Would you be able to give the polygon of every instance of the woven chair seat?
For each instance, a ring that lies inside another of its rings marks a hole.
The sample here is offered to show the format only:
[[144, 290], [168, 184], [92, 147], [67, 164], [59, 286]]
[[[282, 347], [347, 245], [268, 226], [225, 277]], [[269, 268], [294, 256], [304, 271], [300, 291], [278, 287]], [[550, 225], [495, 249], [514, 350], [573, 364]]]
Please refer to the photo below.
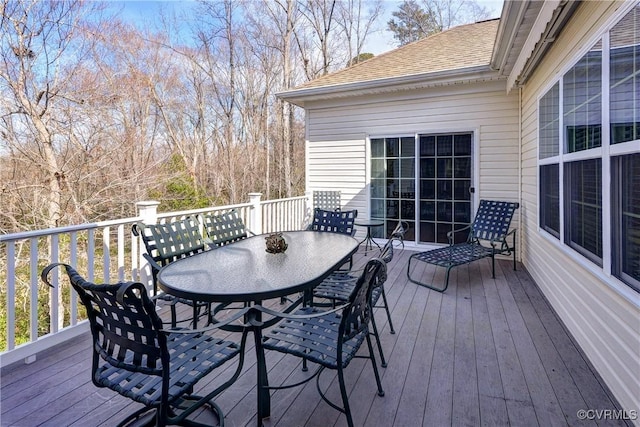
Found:
[[[227, 361], [239, 354], [241, 346], [236, 343], [219, 339], [209, 335], [201, 334], [196, 335], [179, 333], [172, 333], [167, 336], [167, 347], [171, 356], [168, 401], [172, 402], [184, 395], [189, 394], [193, 386], [202, 378]], [[162, 376], [151, 375], [141, 372], [134, 372], [109, 364], [103, 364], [94, 374], [94, 381], [101, 386], [109, 388], [124, 396], [150, 407], [158, 407], [162, 402]], [[135, 366], [131, 356], [117, 364]]]
[[[319, 285], [314, 288], [314, 297], [319, 298], [324, 298], [343, 302], [348, 301], [356, 286], [358, 278], [348, 273], [339, 271], [333, 273]], [[371, 302], [372, 306], [376, 304], [382, 294], [383, 286], [375, 286], [371, 292]]]
[[439, 266], [446, 267], [458, 266], [487, 257], [491, 257], [493, 253], [492, 248], [488, 248], [476, 243], [462, 243], [421, 253], [414, 255], [415, 259]]
[[[302, 357], [331, 369], [337, 369], [337, 359], [338, 331], [342, 317], [336, 313], [332, 313], [325, 316], [301, 320], [293, 319], [286, 319], [266, 335], [266, 339], [263, 344], [264, 348], [284, 352]], [[366, 332], [361, 332], [343, 343], [342, 360], [342, 368], [346, 367], [355, 355], [366, 336]], [[294, 315], [310, 315], [322, 313], [322, 310], [314, 307], [306, 307], [295, 312]]]

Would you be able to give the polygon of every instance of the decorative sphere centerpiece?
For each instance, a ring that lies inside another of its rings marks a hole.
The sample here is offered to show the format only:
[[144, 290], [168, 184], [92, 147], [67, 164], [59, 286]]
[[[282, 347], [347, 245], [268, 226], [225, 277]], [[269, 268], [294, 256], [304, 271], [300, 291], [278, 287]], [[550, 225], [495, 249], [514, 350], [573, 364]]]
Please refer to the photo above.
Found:
[[265, 237], [266, 243], [266, 251], [270, 253], [281, 253], [285, 252], [288, 246], [284, 238], [280, 232], [272, 233]]

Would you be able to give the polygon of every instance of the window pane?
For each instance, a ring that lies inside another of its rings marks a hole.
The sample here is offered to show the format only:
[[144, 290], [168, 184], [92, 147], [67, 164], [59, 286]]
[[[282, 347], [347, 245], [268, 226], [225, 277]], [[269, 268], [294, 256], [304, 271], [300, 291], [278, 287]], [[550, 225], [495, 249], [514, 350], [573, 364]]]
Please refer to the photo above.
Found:
[[404, 159], [400, 160], [400, 176], [404, 178], [411, 178], [415, 177], [415, 161], [414, 157], [409, 159]]
[[371, 166], [371, 177], [374, 178], [384, 178], [385, 176], [385, 163], [383, 159], [372, 159]]
[[371, 139], [371, 154], [373, 158], [380, 158], [384, 157], [384, 139], [379, 138], [377, 139]]
[[640, 139], [640, 90], [640, 5], [631, 10], [611, 31], [610, 66], [610, 109], [611, 131], [611, 143], [613, 144]]
[[421, 202], [420, 205], [420, 219], [422, 220], [433, 221], [435, 220], [435, 202]]
[[435, 156], [435, 136], [420, 136], [420, 157], [431, 156]]
[[401, 181], [400, 179], [400, 197], [402, 198], [415, 200], [415, 180], [402, 179]]
[[385, 204], [383, 200], [377, 199], [372, 199], [371, 202], [371, 217], [374, 218], [384, 218], [385, 214]]
[[589, 149], [601, 146], [601, 130], [602, 124], [601, 115], [601, 95], [602, 53], [600, 48], [596, 46], [589, 52], [570, 70], [563, 76], [563, 97], [565, 140], [566, 153], [570, 153]]
[[401, 156], [404, 157], [411, 157], [411, 158], [415, 157], [415, 138], [413, 137], [403, 137], [401, 140]]
[[559, 155], [559, 83], [557, 83], [540, 99], [539, 110], [539, 158], [542, 159]]
[[614, 245], [616, 264], [614, 268], [614, 274], [640, 291], [640, 153], [621, 157], [613, 162], [617, 179], [614, 179], [614, 185], [619, 188], [614, 189], [614, 193], [619, 194], [619, 201], [612, 211], [616, 218], [615, 224], [619, 224], [614, 232], [614, 239], [618, 242]]
[[437, 158], [437, 178], [453, 178], [453, 158]]
[[472, 134], [463, 134], [459, 135], [454, 135], [454, 152], [456, 156], [471, 156], [471, 138]]
[[540, 227], [555, 236], [559, 238], [560, 232], [560, 201], [559, 194], [560, 190], [559, 183], [559, 164], [553, 164], [551, 165], [545, 165], [540, 167]]
[[421, 199], [435, 199], [435, 180], [421, 180], [420, 187], [420, 195]]
[[384, 197], [385, 193], [386, 180], [382, 179], [372, 179], [371, 182], [371, 197], [374, 198], [380, 198]]
[[415, 217], [415, 201], [403, 200], [401, 200], [401, 218], [405, 220], [413, 220]]
[[567, 243], [572, 247], [601, 265], [602, 251], [602, 194], [601, 159], [582, 160], [565, 164], [565, 230]]
[[399, 138], [387, 138], [386, 141], [386, 157], [399, 157]]
[[396, 159], [389, 159], [387, 160], [386, 169], [386, 176], [389, 178], [398, 178], [400, 175], [400, 161]]
[[453, 153], [453, 139], [452, 135], [443, 135], [441, 136], [437, 136], [437, 142], [436, 146], [437, 148], [437, 156], [451, 156]]
[[454, 178], [471, 178], [471, 157], [464, 157], [462, 158], [456, 158], [454, 161]]

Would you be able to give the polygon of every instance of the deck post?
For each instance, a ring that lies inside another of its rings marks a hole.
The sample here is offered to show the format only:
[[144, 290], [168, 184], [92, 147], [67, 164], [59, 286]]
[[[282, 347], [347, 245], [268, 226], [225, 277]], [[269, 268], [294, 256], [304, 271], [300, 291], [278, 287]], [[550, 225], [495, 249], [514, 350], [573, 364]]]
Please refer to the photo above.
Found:
[[[151, 267], [148, 262], [142, 255], [147, 252], [141, 237], [137, 237], [138, 255], [138, 279], [147, 286], [147, 289], [152, 289], [153, 283]], [[156, 224], [157, 220], [157, 209], [160, 203], [157, 201], [141, 201], [136, 203], [137, 216], [140, 217], [142, 224]], [[134, 279], [136, 274], [134, 270]], [[131, 238], [135, 238], [133, 234]]]
[[252, 205], [250, 209], [250, 221], [249, 228], [253, 233], [258, 234], [262, 234], [263, 232], [262, 212], [261, 199], [262, 193], [248, 193], [249, 201]]

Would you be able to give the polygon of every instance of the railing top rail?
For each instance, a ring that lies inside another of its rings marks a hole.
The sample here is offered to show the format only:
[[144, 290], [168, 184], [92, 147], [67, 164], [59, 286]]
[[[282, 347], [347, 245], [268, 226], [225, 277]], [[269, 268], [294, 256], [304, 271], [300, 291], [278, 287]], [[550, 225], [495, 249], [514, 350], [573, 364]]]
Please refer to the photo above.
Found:
[[59, 234], [81, 231], [119, 225], [134, 223], [140, 220], [139, 216], [114, 220], [104, 221], [52, 228], [36, 230], [0, 235], [0, 242], [7, 242]]
[[304, 196], [300, 196], [285, 198], [278, 199], [264, 200], [260, 202], [261, 205], [272, 204], [285, 201], [299, 200], [303, 200], [307, 198], [307, 196], [302, 195]]
[[235, 209], [244, 208], [252, 206], [252, 203], [240, 203], [240, 204], [217, 206], [195, 209], [189, 210], [160, 213], [156, 214], [158, 218], [166, 218], [173, 217], [184, 216], [203, 213], [214, 211]]

